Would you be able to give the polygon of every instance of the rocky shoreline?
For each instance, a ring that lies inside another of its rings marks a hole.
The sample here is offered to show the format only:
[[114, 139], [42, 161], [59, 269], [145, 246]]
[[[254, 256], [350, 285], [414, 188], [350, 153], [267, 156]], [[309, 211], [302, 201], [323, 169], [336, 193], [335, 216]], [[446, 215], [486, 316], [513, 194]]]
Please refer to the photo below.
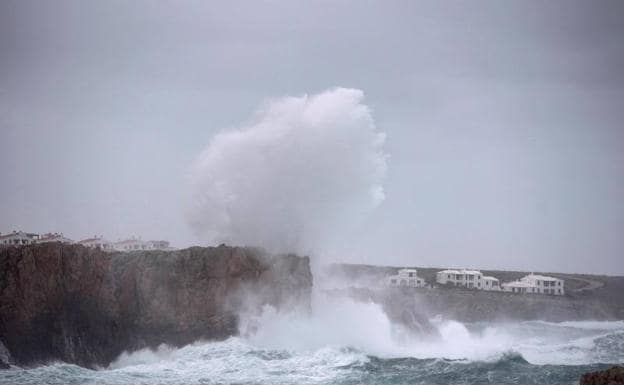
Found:
[[29, 365], [58, 360], [87, 367], [106, 366], [124, 351], [158, 346], [163, 343], [175, 346], [181, 346], [200, 339], [224, 339], [238, 333], [238, 316], [241, 311], [253, 311], [267, 304], [277, 307], [294, 306], [309, 307], [312, 286], [309, 258], [290, 255], [271, 256], [258, 249], [224, 246], [203, 248], [197, 247], [174, 251], [150, 251], [126, 253], [106, 253], [81, 246], [49, 243], [18, 248], [13, 247], [0, 249], [0, 361], [4, 364]]
[[620, 385], [624, 384], [624, 367], [620, 366], [614, 366], [610, 368], [602, 371], [586, 373], [581, 377], [579, 385]]

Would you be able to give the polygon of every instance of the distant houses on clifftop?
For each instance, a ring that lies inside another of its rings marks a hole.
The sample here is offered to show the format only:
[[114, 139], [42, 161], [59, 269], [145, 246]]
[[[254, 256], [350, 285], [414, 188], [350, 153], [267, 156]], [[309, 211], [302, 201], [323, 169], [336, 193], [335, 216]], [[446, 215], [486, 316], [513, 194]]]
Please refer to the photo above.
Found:
[[27, 245], [36, 243], [39, 239], [39, 234], [33, 233], [28, 233], [21, 231], [13, 231], [12, 233], [6, 234], [0, 234], [0, 245], [4, 246], [15, 245]]
[[90, 248], [97, 248], [106, 251], [118, 251], [125, 252], [141, 250], [169, 250], [174, 249], [169, 246], [169, 241], [155, 240], [144, 241], [139, 238], [134, 237], [127, 239], [114, 242], [109, 241], [102, 237], [94, 236], [94, 237], [82, 240], [77, 243]]
[[173, 250], [168, 241], [160, 240], [154, 240], [144, 241], [136, 237], [132, 237], [127, 239], [114, 242], [108, 241], [102, 236], [95, 236], [85, 239], [76, 242], [64, 236], [63, 233], [47, 233], [43, 234], [31, 233], [20, 231], [14, 231], [5, 235], [0, 233], [0, 247], [5, 246], [19, 246], [42, 243], [55, 242], [70, 244], [78, 244], [90, 248], [98, 249], [109, 252], [126, 252], [138, 250]]
[[[534, 294], [565, 295], [564, 280], [558, 278], [541, 275], [537, 275], [532, 273], [515, 281], [500, 283], [498, 278], [483, 275], [483, 273], [477, 270], [457, 269], [449, 269], [436, 272], [436, 284], [443, 286], [455, 286], [478, 290], [524, 294]], [[403, 268], [398, 270], [398, 274], [387, 276], [385, 282], [387, 286], [396, 287], [427, 287], [427, 282], [417, 275], [417, 269]]]

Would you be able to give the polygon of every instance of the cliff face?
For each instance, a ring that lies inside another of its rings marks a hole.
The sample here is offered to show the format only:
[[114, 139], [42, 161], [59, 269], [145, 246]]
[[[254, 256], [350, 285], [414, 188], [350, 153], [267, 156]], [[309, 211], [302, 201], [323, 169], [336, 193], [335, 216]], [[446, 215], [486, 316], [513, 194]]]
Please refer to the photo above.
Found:
[[256, 249], [221, 246], [214, 248], [193, 248], [177, 251], [157, 251], [109, 254], [75, 245], [43, 244], [20, 248], [0, 249], [0, 339], [17, 365], [59, 360], [86, 366], [107, 365], [123, 351], [156, 346], [163, 343], [179, 346], [200, 339], [222, 339], [237, 333], [238, 313], [268, 304], [278, 307], [289, 305], [309, 306], [312, 279], [308, 259], [291, 255], [269, 256]]
[[624, 384], [624, 367], [620, 366], [615, 366], [611, 368], [603, 371], [587, 373], [582, 376], [580, 380], [580, 385], [617, 385]]
[[532, 295], [521, 295], [510, 293], [477, 291], [455, 288], [440, 288], [432, 290], [407, 290], [407, 295], [414, 295], [420, 306], [431, 315], [441, 314], [449, 318], [467, 322], [518, 320], [540, 320], [554, 322], [591, 319], [598, 320], [614, 320], [618, 310], [591, 299], [575, 298], [564, 296]]
[[[380, 304], [392, 321], [408, 325], [412, 330], [431, 331], [427, 320], [438, 315], [463, 322], [493, 322], [538, 320], [554, 322], [591, 319], [596, 320], [617, 320], [614, 315], [619, 311], [608, 307], [601, 303], [588, 300], [562, 296], [520, 295], [510, 293], [488, 292], [456, 288], [438, 288], [434, 289], [416, 288], [358, 288], [353, 287], [331, 291], [331, 295], [343, 295], [361, 301], [372, 301]], [[411, 314], [404, 315], [405, 310], [409, 310]], [[405, 322], [406, 316], [409, 322]]]

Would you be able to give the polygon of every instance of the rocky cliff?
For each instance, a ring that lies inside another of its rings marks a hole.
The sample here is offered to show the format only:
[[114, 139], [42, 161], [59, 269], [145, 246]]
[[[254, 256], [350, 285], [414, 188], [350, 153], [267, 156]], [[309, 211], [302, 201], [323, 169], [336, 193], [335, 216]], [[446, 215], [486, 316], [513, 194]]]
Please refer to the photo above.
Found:
[[615, 366], [611, 368], [606, 370], [588, 373], [583, 375], [580, 380], [580, 385], [624, 385], [624, 367], [620, 366]]
[[238, 313], [268, 304], [278, 307], [288, 305], [309, 306], [312, 279], [308, 258], [291, 255], [270, 256], [257, 249], [221, 246], [206, 248], [197, 247], [176, 251], [149, 251], [126, 253], [106, 253], [76, 245], [50, 244], [0, 249], [0, 343], [6, 347], [8, 359], [19, 365], [59, 360], [89, 367], [107, 365], [123, 351], [156, 346], [163, 343], [179, 346], [201, 339], [222, 339], [237, 333]]
[[343, 295], [359, 300], [367, 300], [381, 304], [388, 315], [398, 314], [406, 309], [411, 309], [414, 314], [418, 316], [418, 324], [427, 329], [426, 320], [438, 316], [463, 322], [494, 322], [539, 320], [553, 322], [580, 320], [617, 320], [618, 310], [610, 308], [601, 303], [585, 299], [572, 298], [563, 296], [521, 295], [498, 292], [488, 292], [456, 288], [358, 288], [352, 287], [333, 291], [333, 295]]

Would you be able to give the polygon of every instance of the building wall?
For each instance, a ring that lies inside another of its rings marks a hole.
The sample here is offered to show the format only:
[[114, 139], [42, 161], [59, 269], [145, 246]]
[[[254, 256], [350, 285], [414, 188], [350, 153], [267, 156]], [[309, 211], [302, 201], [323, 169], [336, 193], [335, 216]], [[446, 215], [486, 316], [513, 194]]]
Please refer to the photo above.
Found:
[[86, 242], [78, 242], [82, 245], [89, 248], [96, 248], [100, 249], [104, 251], [112, 251], [114, 250], [113, 245], [112, 243], [106, 240], [102, 239], [97, 239], [99, 240], [94, 240]]
[[452, 285], [478, 289], [482, 289], [483, 274], [468, 274], [463, 272], [455, 273], [448, 273], [438, 272], [436, 276], [436, 282], [442, 284], [452, 284]]
[[115, 250], [122, 251], [147, 250], [164, 250], [168, 249], [169, 245], [169, 241], [145, 241], [138, 239], [133, 239], [131, 240], [121, 241], [114, 244]]
[[35, 242], [39, 235], [34, 234], [30, 234], [20, 231], [14, 233], [3, 236], [0, 240], [0, 245], [8, 246], [13, 245], [27, 245], [35, 243]]
[[400, 270], [398, 274], [388, 277], [386, 281], [386, 285], [397, 287], [426, 287], [426, 281], [422, 278], [418, 276], [416, 271], [412, 271]]
[[557, 295], [565, 295], [564, 285], [564, 281], [559, 279], [547, 280], [539, 279], [535, 279], [528, 277], [523, 277], [520, 281], [507, 283], [503, 284], [503, 291], [507, 292], [518, 293], [536, 294]]

